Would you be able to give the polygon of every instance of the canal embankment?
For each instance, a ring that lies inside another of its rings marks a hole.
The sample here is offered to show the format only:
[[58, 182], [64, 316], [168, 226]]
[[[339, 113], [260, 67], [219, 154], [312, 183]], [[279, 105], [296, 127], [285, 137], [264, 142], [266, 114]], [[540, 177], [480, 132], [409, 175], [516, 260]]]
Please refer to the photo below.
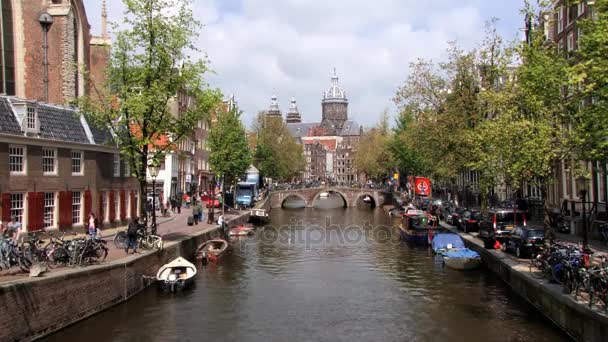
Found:
[[561, 285], [550, 283], [549, 279], [535, 277], [534, 273], [539, 271], [530, 266], [529, 260], [518, 259], [500, 250], [490, 250], [485, 248], [480, 240], [469, 234], [460, 232], [445, 223], [445, 227], [460, 235], [465, 242], [466, 246], [480, 254], [487, 268], [496, 274], [515, 292], [557, 325], [575, 340], [588, 342], [603, 341], [608, 341], [608, 316], [597, 308], [589, 308], [586, 302], [576, 301], [572, 295], [563, 293]]
[[[219, 236], [218, 228], [214, 226], [204, 228], [192, 233], [184, 235], [165, 243], [163, 250], [146, 252], [97, 265], [74, 269], [68, 268], [37, 278], [18, 279], [0, 284], [0, 341], [27, 341], [36, 339], [56, 331], [125, 301], [155, 282], [145, 277], [154, 276], [161, 266], [179, 256], [192, 257], [200, 243]], [[249, 218], [249, 213], [244, 213], [227, 220], [227, 224], [237, 224], [246, 222]]]

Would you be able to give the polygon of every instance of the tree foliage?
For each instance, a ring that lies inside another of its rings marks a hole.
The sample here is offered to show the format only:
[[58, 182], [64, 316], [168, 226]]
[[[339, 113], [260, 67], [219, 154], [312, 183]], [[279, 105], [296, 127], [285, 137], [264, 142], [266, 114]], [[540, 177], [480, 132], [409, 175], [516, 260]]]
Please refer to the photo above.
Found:
[[[132, 171], [139, 180], [141, 193], [145, 193], [147, 166], [150, 160], [158, 161], [179, 142], [191, 134], [198, 121], [207, 118], [211, 110], [216, 107], [221, 98], [220, 91], [210, 90], [203, 77], [207, 70], [206, 61], [190, 57], [196, 49], [194, 41], [201, 26], [193, 17], [190, 0], [123, 0], [126, 8], [123, 23], [117, 30], [107, 74], [107, 84], [93, 84], [94, 90], [93, 95], [79, 99], [81, 110], [90, 121], [99, 127], [109, 127], [122, 153], [130, 159]], [[177, 116], [172, 112], [171, 105], [179, 94], [193, 99], [195, 105], [182, 108]]]
[[217, 114], [217, 122], [211, 129], [209, 137], [209, 144], [210, 150], [209, 159], [211, 170], [215, 173], [222, 176], [227, 184], [231, 184], [239, 179], [245, 172], [250, 165], [252, 160], [246, 131], [240, 119], [240, 113], [237, 108], [233, 108], [227, 111], [222, 111]]
[[389, 143], [390, 135], [387, 112], [385, 110], [376, 126], [365, 131], [361, 137], [359, 143], [354, 160], [354, 165], [358, 171], [363, 173], [369, 178], [376, 180], [380, 180], [388, 174], [390, 168], [393, 166], [392, 155], [389, 148]]
[[289, 131], [285, 122], [281, 120], [268, 117], [262, 112], [257, 115], [254, 124], [254, 129], [256, 136], [256, 141], [254, 153], [254, 164], [265, 177], [269, 177], [276, 180], [284, 181], [288, 181], [292, 178], [297, 176], [304, 170], [306, 163], [304, 157], [302, 145], [297, 143]]

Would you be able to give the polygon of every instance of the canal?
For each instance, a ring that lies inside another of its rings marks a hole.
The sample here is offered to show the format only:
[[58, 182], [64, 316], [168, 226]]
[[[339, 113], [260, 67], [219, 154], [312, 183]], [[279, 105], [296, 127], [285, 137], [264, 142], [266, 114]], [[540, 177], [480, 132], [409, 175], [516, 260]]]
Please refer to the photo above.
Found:
[[[430, 249], [412, 246], [399, 242], [389, 219], [380, 209], [343, 208], [327, 210], [313, 209], [272, 210], [270, 225], [258, 228], [255, 236], [233, 240], [231, 253], [218, 264], [200, 268], [195, 288], [180, 294], [165, 294], [152, 287], [126, 302], [47, 337], [47, 341], [202, 341], [370, 341], [375, 340], [398, 341], [568, 341], [567, 337], [555, 326], [513, 293], [496, 277], [484, 270], [465, 273], [444, 268], [441, 261], [434, 257]], [[92, 287], [89, 295], [104, 290]]]

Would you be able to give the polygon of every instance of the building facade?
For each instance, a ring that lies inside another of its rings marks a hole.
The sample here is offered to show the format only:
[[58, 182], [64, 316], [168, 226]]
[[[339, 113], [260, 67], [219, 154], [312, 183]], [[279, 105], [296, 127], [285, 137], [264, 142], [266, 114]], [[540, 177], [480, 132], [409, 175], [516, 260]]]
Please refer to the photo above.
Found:
[[[556, 208], [560, 208], [571, 215], [581, 212], [582, 208], [579, 189], [576, 180], [577, 176], [573, 170], [579, 168], [591, 176], [586, 202], [592, 202], [588, 206], [591, 210], [593, 219], [606, 221], [608, 218], [606, 208], [608, 201], [607, 175], [606, 171], [607, 167], [606, 162], [596, 162], [576, 160], [560, 162], [554, 166], [553, 181], [546, 199]], [[583, 18], [592, 18], [594, 14], [593, 1], [584, 0], [579, 2], [571, 2], [564, 0], [557, 0], [552, 3], [553, 11], [545, 16], [543, 27], [546, 39], [554, 42], [558, 49], [567, 58], [574, 63], [573, 54], [578, 48], [578, 42], [583, 33], [577, 23]], [[580, 102], [580, 106], [585, 106], [595, 99], [587, 99]]]
[[[306, 166], [301, 179], [306, 182], [315, 181], [329, 181], [339, 183], [354, 183], [359, 182], [360, 178], [354, 166], [354, 158], [362, 130], [360, 125], [348, 119], [348, 100], [345, 90], [340, 86], [338, 77], [334, 68], [329, 88], [323, 94], [321, 101], [322, 122], [303, 122], [302, 117], [298, 110], [295, 98], [291, 99], [286, 118], [286, 124], [291, 134], [298, 142], [302, 144], [306, 162]], [[266, 112], [267, 117], [283, 118], [275, 95], [271, 100], [271, 106]]]
[[[122, 159], [109, 131], [90, 125], [75, 109], [61, 106], [69, 103], [77, 97], [90, 93], [91, 82], [104, 82], [104, 73], [109, 57], [110, 40], [107, 31], [105, 0], [103, 6], [101, 36], [93, 38], [82, 0], [0, 0], [0, 94], [0, 147], [0, 194], [1, 218], [4, 223], [15, 216], [27, 231], [75, 227], [82, 226], [89, 213], [95, 213], [105, 224], [118, 225], [137, 214], [138, 182], [131, 176], [130, 164]], [[84, 76], [90, 70], [90, 79]]]
[[120, 225], [137, 213], [138, 183], [131, 175], [130, 166], [120, 155], [109, 132], [97, 128], [88, 124], [85, 118], [72, 109], [14, 97], [0, 96], [0, 186], [2, 214], [1, 220], [8, 223], [13, 215], [21, 222], [27, 231], [75, 227], [81, 227], [89, 213], [95, 213], [99, 219], [107, 225]]

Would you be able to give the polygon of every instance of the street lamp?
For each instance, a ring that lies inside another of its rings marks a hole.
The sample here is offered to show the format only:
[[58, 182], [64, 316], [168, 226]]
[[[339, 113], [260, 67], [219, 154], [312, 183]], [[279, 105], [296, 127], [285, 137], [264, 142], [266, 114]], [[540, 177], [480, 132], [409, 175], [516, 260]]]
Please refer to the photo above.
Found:
[[583, 250], [587, 251], [588, 247], [588, 237], [586, 205], [588, 183], [588, 179], [584, 176], [579, 176], [576, 180], [577, 188], [579, 189], [580, 197], [582, 203], [583, 237]]
[[156, 182], [156, 178], [158, 175], [159, 167], [156, 162], [152, 162], [149, 166], [149, 171], [150, 175], [152, 178], [152, 189], [153, 193], [152, 200], [152, 210], [153, 214], [152, 219], [152, 234], [156, 234], [156, 192], [155, 188]]

